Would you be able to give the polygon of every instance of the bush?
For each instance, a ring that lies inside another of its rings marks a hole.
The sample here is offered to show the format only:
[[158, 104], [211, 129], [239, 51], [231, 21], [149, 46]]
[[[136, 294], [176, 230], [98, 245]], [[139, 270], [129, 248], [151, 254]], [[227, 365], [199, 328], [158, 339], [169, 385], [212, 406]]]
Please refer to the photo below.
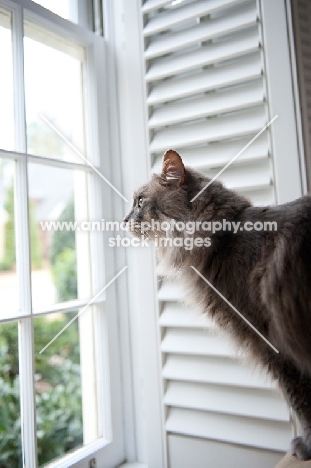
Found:
[[[38, 457], [40, 466], [51, 461], [83, 443], [83, 430], [81, 412], [82, 403], [79, 366], [73, 364], [70, 360], [66, 360], [60, 369], [62, 373], [62, 381], [50, 390], [36, 395], [37, 435], [38, 443]], [[18, 375], [14, 380], [8, 381], [0, 377], [0, 468], [22, 468], [22, 462], [20, 409], [19, 398], [19, 380]]]
[[[5, 379], [0, 377], [0, 468], [22, 468], [21, 430], [19, 392], [19, 381], [18, 376], [12, 380]], [[0, 365], [2, 368], [3, 360], [3, 349], [0, 349]]]
[[74, 364], [69, 360], [65, 360], [60, 369], [62, 376], [61, 381], [50, 390], [36, 394], [38, 454], [39, 465], [46, 463], [83, 444], [83, 431], [81, 410], [82, 402], [80, 376], [80, 367]]
[[[37, 432], [39, 466], [43, 465], [60, 456], [83, 443], [82, 407], [81, 384], [80, 378], [79, 333], [77, 321], [73, 322], [67, 330], [41, 354], [38, 353], [72, 317], [73, 313], [63, 314], [63, 319], [50, 321], [43, 317], [34, 318], [36, 385], [37, 389], [36, 398]], [[17, 343], [17, 323], [7, 323], [0, 326], [0, 452], [0, 468], [22, 468], [19, 386]]]

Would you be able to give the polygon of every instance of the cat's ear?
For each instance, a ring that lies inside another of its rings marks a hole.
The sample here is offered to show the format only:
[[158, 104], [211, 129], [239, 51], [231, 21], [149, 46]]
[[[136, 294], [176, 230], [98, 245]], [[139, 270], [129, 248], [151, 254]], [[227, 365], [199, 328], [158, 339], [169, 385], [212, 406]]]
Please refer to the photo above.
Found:
[[174, 150], [170, 149], [164, 154], [162, 164], [162, 170], [161, 177], [172, 186], [178, 187], [183, 184], [185, 177], [185, 169], [181, 158], [179, 154]]

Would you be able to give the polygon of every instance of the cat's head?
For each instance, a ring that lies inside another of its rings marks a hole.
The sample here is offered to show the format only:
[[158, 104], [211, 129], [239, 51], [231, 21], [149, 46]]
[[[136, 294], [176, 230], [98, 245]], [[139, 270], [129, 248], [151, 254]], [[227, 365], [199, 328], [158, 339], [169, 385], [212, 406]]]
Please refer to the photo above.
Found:
[[183, 162], [179, 154], [175, 151], [170, 149], [164, 154], [162, 164], [162, 170], [160, 175], [153, 175], [150, 182], [139, 188], [134, 194], [133, 206], [129, 214], [124, 218], [124, 222], [127, 223], [129, 230], [135, 235], [140, 236], [143, 232], [142, 223], [149, 223], [155, 227], [144, 234], [151, 238], [165, 236], [165, 232], [159, 230], [156, 223], [161, 223], [172, 220], [181, 221], [188, 219], [192, 208], [189, 197], [189, 191], [190, 175], [189, 170], [185, 169]]

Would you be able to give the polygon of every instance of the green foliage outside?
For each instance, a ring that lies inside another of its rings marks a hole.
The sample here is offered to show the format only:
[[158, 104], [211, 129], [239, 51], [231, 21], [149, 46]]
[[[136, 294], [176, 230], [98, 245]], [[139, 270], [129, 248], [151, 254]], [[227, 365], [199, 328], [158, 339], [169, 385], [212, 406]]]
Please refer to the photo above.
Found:
[[[59, 230], [54, 232], [52, 240], [50, 256], [54, 281], [57, 293], [57, 298], [59, 302], [73, 299], [77, 297], [77, 267], [75, 245], [75, 232], [70, 230], [65, 230], [61, 231]], [[63, 211], [58, 220], [61, 222], [74, 222], [74, 202], [72, 198]]]
[[77, 297], [77, 289], [76, 266], [76, 255], [75, 250], [67, 248], [56, 256], [52, 271], [53, 271], [54, 281], [55, 286], [57, 291], [58, 299], [60, 302], [72, 299]]
[[[5, 254], [0, 266], [0, 270], [10, 270], [15, 267], [16, 259], [15, 234], [14, 227], [14, 185], [12, 184], [7, 193], [7, 199], [4, 207], [9, 216], [5, 228]], [[32, 200], [30, 200], [29, 207], [30, 243], [31, 241], [31, 254], [32, 264], [34, 268], [40, 268], [42, 263], [42, 250], [39, 230], [35, 219], [34, 210], [34, 205]]]
[[15, 262], [15, 250], [14, 217], [14, 188], [13, 184], [8, 190], [7, 199], [4, 208], [8, 215], [8, 219], [5, 228], [5, 254], [3, 259], [0, 265], [0, 270], [10, 270], [14, 266]]
[[30, 234], [31, 256], [31, 262], [33, 268], [41, 268], [42, 264], [42, 247], [40, 237], [40, 232], [35, 217], [35, 208], [33, 200], [29, 199], [29, 222]]
[[22, 468], [22, 455], [20, 431], [21, 429], [20, 413], [19, 398], [19, 383], [18, 378], [11, 382], [9, 382], [2, 378], [0, 378], [0, 464], [1, 468]]
[[[44, 317], [34, 318], [35, 354], [35, 377], [37, 389], [36, 397], [37, 419], [37, 431], [39, 466], [43, 465], [83, 443], [82, 420], [82, 404], [80, 379], [78, 323], [74, 322], [43, 354], [38, 353], [72, 317], [72, 312], [62, 316], [62, 320], [49, 321]], [[9, 323], [1, 325], [0, 330], [0, 468], [21, 468], [20, 412], [19, 397], [19, 385], [17, 343], [17, 323]]]
[[10, 323], [1, 325], [0, 332], [0, 468], [21, 468], [21, 463], [20, 415], [19, 394], [18, 363], [17, 323]]
[[[51, 246], [50, 257], [52, 265], [55, 263], [56, 256], [62, 252], [66, 249], [75, 249], [75, 232], [70, 230], [66, 231], [56, 230], [53, 235]], [[74, 222], [75, 218], [74, 209], [74, 202], [71, 198], [62, 212], [59, 217], [57, 221], [62, 222]]]

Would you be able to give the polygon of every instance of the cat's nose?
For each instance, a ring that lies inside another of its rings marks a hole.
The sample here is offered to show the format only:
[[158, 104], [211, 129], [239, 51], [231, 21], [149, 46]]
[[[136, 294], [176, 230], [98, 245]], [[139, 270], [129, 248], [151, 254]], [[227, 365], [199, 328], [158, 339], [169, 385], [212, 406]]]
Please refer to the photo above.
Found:
[[124, 217], [123, 222], [123, 223], [127, 223], [129, 220], [129, 215], [128, 215]]

